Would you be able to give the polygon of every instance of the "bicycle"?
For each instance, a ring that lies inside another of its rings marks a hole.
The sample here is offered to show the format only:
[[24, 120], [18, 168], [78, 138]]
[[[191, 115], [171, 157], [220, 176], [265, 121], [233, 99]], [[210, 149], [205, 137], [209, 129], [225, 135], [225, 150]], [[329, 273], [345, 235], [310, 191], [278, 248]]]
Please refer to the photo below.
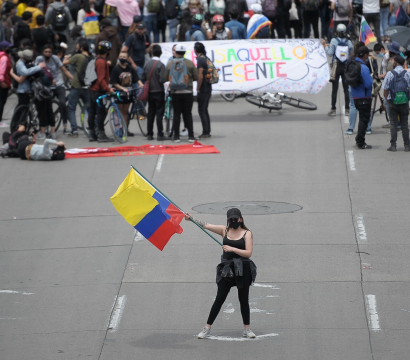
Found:
[[100, 96], [97, 100], [97, 105], [101, 107], [103, 106], [107, 106], [107, 98], [109, 102], [107, 110], [108, 112], [107, 114], [109, 119], [110, 127], [114, 137], [117, 141], [121, 143], [125, 143], [127, 138], [127, 124], [124, 118], [118, 108], [116, 102], [123, 102], [120, 92], [116, 92], [109, 94]]
[[314, 104], [305, 100], [288, 96], [283, 93], [279, 92], [275, 93], [270, 93], [268, 92], [260, 96], [246, 96], [246, 101], [256, 106], [268, 109], [270, 113], [273, 110], [282, 110], [282, 104], [287, 104], [287, 105], [307, 110], [316, 110], [317, 106]]
[[172, 132], [173, 126], [173, 121], [174, 113], [172, 103], [172, 99], [171, 94], [168, 94], [167, 98], [166, 98], [164, 115], [163, 119], [164, 123], [164, 135], [170, 137], [172, 136], [173, 130]]
[[128, 121], [131, 121], [132, 119], [136, 119], [138, 123], [138, 125], [143, 136], [148, 136], [147, 123], [147, 115], [144, 104], [141, 100], [139, 100], [137, 95], [138, 94], [134, 93], [140, 91], [140, 89], [130, 89], [128, 92], [129, 96], [132, 95], [132, 100], [131, 104], [132, 104], [128, 111]]

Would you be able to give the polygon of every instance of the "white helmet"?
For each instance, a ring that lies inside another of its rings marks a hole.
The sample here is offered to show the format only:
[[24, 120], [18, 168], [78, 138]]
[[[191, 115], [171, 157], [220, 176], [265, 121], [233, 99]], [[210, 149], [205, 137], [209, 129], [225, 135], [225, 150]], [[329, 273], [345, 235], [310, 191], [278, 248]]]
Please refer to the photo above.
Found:
[[337, 27], [336, 31], [337, 29], [337, 33], [338, 32], [346, 33], [346, 26], [343, 24], [338, 24]]

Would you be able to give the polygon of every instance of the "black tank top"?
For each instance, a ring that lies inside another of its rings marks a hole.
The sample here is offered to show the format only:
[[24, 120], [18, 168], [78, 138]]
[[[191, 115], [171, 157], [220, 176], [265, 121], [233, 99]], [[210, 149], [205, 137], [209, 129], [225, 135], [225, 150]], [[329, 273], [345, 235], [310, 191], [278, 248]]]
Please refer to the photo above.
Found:
[[[245, 242], [245, 238], [247, 231], [246, 231], [242, 237], [238, 240], [231, 240], [227, 238], [227, 232], [223, 240], [223, 245], [227, 245], [233, 247], [244, 250], [246, 250]], [[232, 260], [233, 258], [237, 258], [241, 257], [241, 256], [233, 252], [224, 252], [223, 254], [223, 258], [227, 260]]]

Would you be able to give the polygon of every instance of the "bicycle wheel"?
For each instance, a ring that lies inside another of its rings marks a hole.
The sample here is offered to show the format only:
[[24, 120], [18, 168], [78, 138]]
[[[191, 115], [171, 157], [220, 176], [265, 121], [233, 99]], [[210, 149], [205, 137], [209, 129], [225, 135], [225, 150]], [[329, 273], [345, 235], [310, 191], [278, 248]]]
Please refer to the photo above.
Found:
[[54, 116], [55, 118], [55, 130], [56, 132], [61, 124], [62, 119], [59, 102], [57, 100], [53, 100], [53, 104], [52, 104]]
[[136, 106], [136, 110], [137, 121], [142, 134], [145, 138], [148, 134], [147, 127], [147, 115], [144, 104], [139, 100], [138, 99], [134, 102], [133, 107]]
[[172, 136], [173, 120], [173, 112], [172, 101], [170, 97], [166, 100], [165, 110], [163, 119], [164, 123], [163, 125], [164, 131], [164, 135], [169, 137]]
[[31, 112], [29, 110], [29, 106], [27, 105], [19, 105], [15, 110], [12, 116], [10, 124], [10, 133], [14, 132], [18, 129], [19, 125], [24, 125], [26, 128], [26, 133], [29, 134], [30, 132], [32, 116]]
[[235, 94], [231, 93], [222, 93], [221, 95], [223, 99], [227, 101], [228, 102], [233, 102], [235, 100], [236, 96]]
[[111, 104], [108, 110], [108, 114], [110, 126], [114, 137], [118, 142], [122, 143], [126, 142], [127, 136], [127, 125], [125, 120], [121, 114], [116, 104]]
[[307, 110], [316, 110], [317, 106], [314, 104], [305, 100], [300, 99], [291, 97], [284, 94], [282, 95], [278, 94], [280, 97], [281, 102], [291, 106]]
[[[79, 99], [78, 104], [80, 111], [80, 124], [77, 124], [77, 128], [81, 130], [84, 130], [84, 125], [88, 124], [87, 120], [84, 121], [84, 119], [88, 119], [88, 113], [85, 112], [84, 106], [81, 99]], [[87, 118], [84, 117], [87, 116]]]
[[282, 105], [281, 105], [280, 101], [276, 102], [272, 102], [266, 99], [265, 99], [261, 96], [246, 96], [246, 101], [256, 106], [265, 108], [271, 110], [278, 110], [282, 109]]

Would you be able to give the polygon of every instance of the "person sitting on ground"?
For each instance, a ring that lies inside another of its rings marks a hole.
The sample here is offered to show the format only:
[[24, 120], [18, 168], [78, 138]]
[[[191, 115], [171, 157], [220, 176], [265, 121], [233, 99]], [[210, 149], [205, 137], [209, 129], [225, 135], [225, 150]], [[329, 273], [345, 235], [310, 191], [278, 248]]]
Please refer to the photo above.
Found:
[[[64, 160], [65, 156], [65, 146], [64, 142], [60, 141], [59, 142], [52, 139], [46, 139], [43, 145], [38, 145], [33, 143], [29, 141], [25, 141], [21, 142], [18, 146], [18, 154], [22, 160], [32, 160], [37, 161], [44, 160], [42, 161], [59, 160]], [[50, 147], [55, 144], [57, 147], [53, 149]]]
[[247, 26], [247, 39], [270, 39], [270, 33], [272, 24], [267, 17], [262, 14], [262, 5], [254, 3], [256, 4], [252, 4], [251, 9], [254, 13], [250, 19]]
[[208, 29], [207, 34], [207, 39], [210, 40], [227, 40], [232, 38], [232, 36], [229, 28], [226, 28], [224, 22], [224, 17], [221, 15], [215, 15], [212, 19], [212, 29]]
[[[5, 132], [2, 134], [3, 144], [0, 148], [0, 156], [5, 157], [19, 157], [17, 150], [18, 148], [18, 144], [23, 141], [27, 141], [30, 139], [26, 133], [26, 129], [24, 125], [19, 125], [17, 130], [11, 134], [9, 132]], [[35, 143], [35, 134], [33, 133], [32, 135]]]

